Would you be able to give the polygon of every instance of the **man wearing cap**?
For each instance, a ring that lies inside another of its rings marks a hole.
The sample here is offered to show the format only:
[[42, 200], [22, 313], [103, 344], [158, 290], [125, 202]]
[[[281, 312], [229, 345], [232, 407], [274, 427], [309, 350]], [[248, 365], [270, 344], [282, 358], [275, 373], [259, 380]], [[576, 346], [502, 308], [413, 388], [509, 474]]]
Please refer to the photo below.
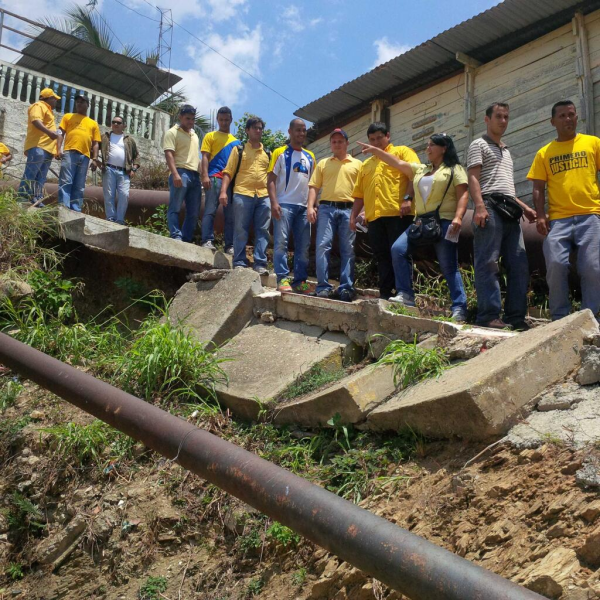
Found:
[[58, 155], [62, 159], [59, 180], [58, 201], [64, 206], [78, 212], [82, 211], [84, 193], [88, 167], [92, 161], [91, 167], [94, 172], [101, 164], [98, 160], [99, 143], [101, 139], [98, 123], [87, 116], [89, 105], [89, 98], [78, 94], [75, 98], [75, 113], [68, 113], [64, 115], [59, 126], [62, 134], [58, 144]]
[[[348, 154], [348, 137], [344, 129], [335, 129], [330, 136], [330, 146], [333, 156], [321, 160], [317, 165], [309, 183], [307, 218], [311, 224], [317, 223], [316, 240], [316, 267], [318, 283], [315, 294], [320, 297], [330, 297], [350, 302], [357, 296], [354, 287], [354, 247], [355, 233], [349, 227], [353, 204], [353, 191], [362, 162]], [[337, 232], [340, 256], [340, 284], [335, 293], [328, 280], [329, 274], [329, 261], [333, 240]], [[317, 194], [321, 189], [321, 195], [317, 210], [316, 206]]]
[[[193, 238], [200, 210], [201, 196], [202, 191], [199, 172], [200, 164], [200, 148], [199, 139], [194, 129], [196, 113], [196, 109], [190, 105], [186, 104], [180, 107], [179, 116], [179, 123], [167, 131], [164, 138], [163, 145], [166, 162], [170, 172], [169, 181], [169, 203], [167, 215], [167, 222], [171, 238], [191, 243]], [[179, 213], [185, 202], [185, 219], [180, 230]]]
[[53, 110], [60, 97], [50, 88], [45, 88], [40, 93], [39, 101], [31, 105], [28, 111], [28, 121], [27, 134], [24, 146], [24, 153], [27, 158], [25, 170], [17, 192], [21, 199], [43, 207], [41, 201], [44, 186], [49, 168], [53, 158], [57, 153], [57, 141], [59, 134], [56, 130], [56, 125]]
[[106, 219], [124, 225], [129, 195], [131, 174], [139, 168], [137, 146], [134, 139], [125, 133], [125, 126], [124, 117], [116, 114], [111, 121], [112, 130], [104, 133], [101, 142], [102, 166], [102, 178]]

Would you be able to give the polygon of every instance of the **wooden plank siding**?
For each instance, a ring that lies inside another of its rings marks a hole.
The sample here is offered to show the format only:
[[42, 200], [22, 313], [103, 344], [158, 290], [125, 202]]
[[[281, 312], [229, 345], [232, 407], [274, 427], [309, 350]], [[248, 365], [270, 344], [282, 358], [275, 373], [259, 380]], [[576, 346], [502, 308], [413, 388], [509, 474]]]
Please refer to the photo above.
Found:
[[[495, 101], [509, 102], [511, 109], [511, 120], [504, 140], [510, 148], [515, 166], [515, 179], [517, 194], [524, 200], [530, 203], [532, 186], [526, 176], [537, 150], [555, 138], [555, 131], [550, 122], [552, 104], [559, 100], [572, 99], [581, 113], [581, 91], [577, 73], [577, 55], [576, 38], [573, 27], [570, 23], [476, 69], [474, 85], [475, 115], [472, 140], [485, 133], [484, 115], [486, 107]], [[389, 107], [392, 142], [419, 149], [429, 136], [414, 140], [413, 136], [432, 127], [435, 132], [445, 132], [453, 136], [461, 158], [465, 157], [469, 131], [464, 122], [464, 73], [431, 86]], [[585, 16], [594, 93], [595, 123], [600, 129], [600, 10]], [[352, 131], [351, 144], [357, 139], [366, 141], [366, 132], [369, 122], [369, 115], [345, 125], [348, 132]], [[316, 141], [311, 147], [319, 159], [329, 154], [328, 137]], [[433, 122], [414, 127], [427, 117], [436, 117]], [[585, 123], [581, 119], [578, 131], [585, 132]], [[419, 157], [425, 161], [424, 151], [419, 151]]]

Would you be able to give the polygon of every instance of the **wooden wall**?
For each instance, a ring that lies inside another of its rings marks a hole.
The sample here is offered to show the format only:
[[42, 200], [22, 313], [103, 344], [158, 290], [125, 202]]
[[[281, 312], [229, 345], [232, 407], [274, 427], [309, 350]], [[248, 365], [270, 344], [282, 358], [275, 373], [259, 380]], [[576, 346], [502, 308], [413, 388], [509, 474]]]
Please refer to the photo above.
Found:
[[[573, 27], [571, 23], [478, 68], [475, 73], [474, 86], [475, 112], [470, 132], [464, 121], [465, 73], [436, 84], [389, 107], [392, 143], [412, 146], [425, 161], [424, 146], [431, 132], [445, 132], [453, 136], [461, 157], [465, 157], [468, 142], [485, 132], [485, 108], [494, 101], [509, 102], [511, 119], [504, 141], [510, 148], [515, 165], [515, 181], [518, 195], [527, 202], [531, 200], [531, 185], [526, 176], [536, 151], [555, 137], [555, 131], [550, 122], [551, 107], [557, 100], [573, 99], [581, 115], [581, 92], [577, 74], [577, 49]], [[585, 17], [594, 90], [597, 133], [600, 132], [600, 10]], [[369, 115], [348, 123], [345, 127], [351, 135], [351, 151], [356, 139], [366, 141], [366, 132], [369, 122]], [[328, 155], [329, 151], [327, 136], [310, 145], [318, 159]], [[579, 131], [585, 132], [585, 123], [580, 119]]]

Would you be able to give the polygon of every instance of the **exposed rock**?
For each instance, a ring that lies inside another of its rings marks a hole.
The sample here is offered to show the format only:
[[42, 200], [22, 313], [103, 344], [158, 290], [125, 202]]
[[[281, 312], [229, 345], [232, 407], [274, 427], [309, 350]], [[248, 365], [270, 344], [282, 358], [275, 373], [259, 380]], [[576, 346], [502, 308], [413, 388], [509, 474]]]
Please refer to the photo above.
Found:
[[593, 487], [595, 488], [600, 487], [600, 465], [598, 465], [596, 461], [590, 460], [583, 464], [585, 465], [580, 470], [576, 472], [576, 480], [578, 484], [587, 487]]
[[590, 523], [594, 521], [600, 514], [600, 500], [594, 500], [579, 510], [576, 516], [581, 518]]
[[207, 281], [217, 281], [223, 278], [227, 274], [231, 272], [229, 269], [211, 269], [206, 271], [197, 273], [192, 273], [187, 279], [192, 282]]
[[55, 568], [61, 564], [77, 546], [86, 528], [86, 523], [82, 516], [77, 516], [71, 520], [69, 524], [61, 531], [42, 541], [37, 547], [35, 551], [38, 561], [42, 564], [50, 564]]
[[581, 349], [581, 367], [580, 367], [576, 377], [577, 382], [581, 385], [588, 385], [600, 382], [600, 347], [595, 346], [586, 346]]
[[0, 298], [6, 297], [10, 299], [16, 299], [32, 295], [33, 293], [33, 288], [28, 284], [21, 281], [0, 279]]
[[542, 595], [552, 599], [558, 599], [566, 589], [568, 584], [571, 582], [571, 578], [580, 568], [575, 551], [562, 547], [558, 547], [549, 552], [546, 556], [532, 565], [524, 571], [519, 579], [520, 583], [529, 589]]
[[598, 527], [587, 536], [585, 542], [577, 551], [578, 557], [586, 563], [595, 569], [600, 567], [600, 527]]

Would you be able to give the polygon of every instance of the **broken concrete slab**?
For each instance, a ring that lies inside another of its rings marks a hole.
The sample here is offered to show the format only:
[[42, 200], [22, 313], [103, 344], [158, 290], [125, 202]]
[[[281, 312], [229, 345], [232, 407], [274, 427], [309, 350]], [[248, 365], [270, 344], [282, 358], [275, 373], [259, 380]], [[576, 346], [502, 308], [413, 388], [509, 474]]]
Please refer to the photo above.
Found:
[[222, 253], [132, 227], [127, 227], [96, 217], [75, 212], [61, 206], [58, 209], [58, 216], [61, 226], [61, 233], [64, 238], [78, 242], [107, 253], [159, 264], [198, 271], [213, 268], [231, 269], [231, 257]]
[[592, 344], [581, 349], [581, 365], [576, 377], [577, 382], [582, 385], [588, 385], [600, 382], [600, 348]]
[[218, 385], [218, 397], [222, 404], [229, 408], [238, 416], [249, 419], [256, 419], [262, 403], [269, 402], [280, 395], [301, 375], [317, 365], [334, 370], [341, 369], [345, 348], [352, 343], [346, 336], [339, 335], [333, 338], [321, 328], [299, 323], [278, 321], [271, 325], [256, 323], [245, 329], [224, 348], [225, 355], [233, 359], [229, 362], [224, 362], [222, 366], [228, 378], [228, 385]]
[[219, 345], [235, 336], [251, 321], [253, 314], [253, 296], [263, 291], [258, 274], [250, 270], [229, 270], [221, 279], [202, 280], [184, 284], [177, 292], [170, 306], [169, 319], [174, 324], [179, 323], [199, 341], [212, 343]]
[[274, 422], [281, 425], [294, 424], [311, 427], [325, 426], [336, 413], [340, 414], [342, 423], [357, 423], [364, 420], [368, 412], [377, 406], [392, 394], [396, 388], [393, 381], [393, 369], [391, 365], [370, 365], [326, 388], [304, 397], [286, 402], [275, 410]]
[[552, 323], [529, 331], [507, 340], [465, 363], [447, 371], [439, 379], [429, 380], [403, 391], [370, 413], [367, 422], [367, 428], [374, 430], [399, 430], [407, 425], [429, 436], [446, 438], [455, 436], [475, 440], [481, 440], [505, 433], [535, 397], [550, 385], [562, 380], [579, 364], [579, 352], [585, 337], [598, 331], [598, 324], [590, 310], [584, 310]]
[[51, 564], [53, 568], [58, 567], [73, 551], [77, 546], [86, 528], [86, 523], [84, 518], [80, 516], [75, 516], [63, 530], [43, 540], [38, 546], [35, 551], [38, 562], [42, 564]]

